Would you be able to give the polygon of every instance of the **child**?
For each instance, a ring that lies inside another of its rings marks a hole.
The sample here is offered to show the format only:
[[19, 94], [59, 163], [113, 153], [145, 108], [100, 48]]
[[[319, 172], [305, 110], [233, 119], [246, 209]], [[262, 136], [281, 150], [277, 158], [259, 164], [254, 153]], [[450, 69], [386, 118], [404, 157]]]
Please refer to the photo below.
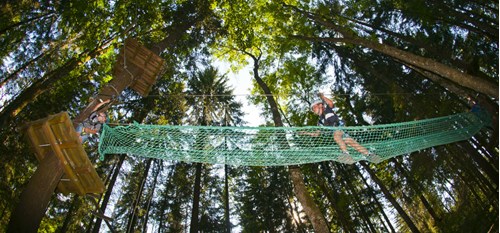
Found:
[[76, 127], [76, 131], [78, 134], [80, 138], [80, 142], [83, 143], [88, 140], [89, 136], [96, 134], [100, 132], [102, 128], [102, 124], [104, 124], [107, 120], [107, 116], [105, 112], [93, 112], [90, 116]]
[[[369, 156], [372, 161], [377, 162], [381, 159], [377, 155], [371, 154], [369, 152], [366, 148], [360, 145], [357, 141], [350, 137], [340, 130], [336, 130], [333, 136], [335, 141], [339, 146], [343, 154], [339, 159], [343, 162], [350, 164], [355, 162], [353, 158], [349, 154], [347, 150], [347, 146], [352, 147], [360, 153], [366, 156]], [[333, 110], [334, 106], [333, 101], [326, 97], [325, 97], [323, 93], [319, 93], [318, 96], [320, 97], [321, 101], [316, 102], [311, 105], [311, 109], [314, 113], [320, 117], [318, 125], [335, 127], [340, 125], [340, 121], [338, 117]]]

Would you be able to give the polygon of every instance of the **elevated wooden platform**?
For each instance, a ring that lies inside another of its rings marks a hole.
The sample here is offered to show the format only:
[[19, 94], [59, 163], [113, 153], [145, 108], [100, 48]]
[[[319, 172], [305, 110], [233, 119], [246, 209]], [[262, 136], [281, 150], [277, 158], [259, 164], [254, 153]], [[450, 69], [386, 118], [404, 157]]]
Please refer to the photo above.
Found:
[[37, 158], [41, 162], [47, 156], [56, 156], [63, 165], [64, 174], [59, 182], [57, 186], [57, 190], [65, 194], [71, 193], [75, 193], [80, 195], [84, 195], [88, 193], [100, 193], [104, 192], [104, 185], [94, 168], [80, 142], [69, 116], [65, 111], [60, 113], [46, 118], [31, 122], [28, 125], [27, 132], [28, 136]]
[[163, 68], [165, 61], [160, 57], [142, 45], [135, 39], [130, 38], [125, 41], [125, 46], [121, 49], [114, 67], [114, 77], [128, 77], [126, 78], [119, 78], [125, 82], [129, 82], [131, 88], [139, 93], [143, 97], [148, 95], [152, 87], [156, 82], [157, 77]]

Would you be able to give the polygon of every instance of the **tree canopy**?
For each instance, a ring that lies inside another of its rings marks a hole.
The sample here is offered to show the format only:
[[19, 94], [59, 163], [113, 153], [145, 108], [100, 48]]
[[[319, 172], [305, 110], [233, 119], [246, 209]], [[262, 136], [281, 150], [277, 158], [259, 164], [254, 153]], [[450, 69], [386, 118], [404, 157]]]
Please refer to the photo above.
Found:
[[[267, 125], [286, 126], [316, 125], [317, 117], [309, 109], [319, 91], [323, 91], [334, 100], [337, 113], [347, 125], [383, 124], [431, 118], [469, 111], [468, 98], [477, 101], [492, 114], [493, 126], [483, 130], [470, 140], [426, 149], [375, 165], [362, 162], [350, 165], [327, 162], [291, 167], [248, 167], [198, 166], [179, 162], [137, 158], [129, 155], [110, 156], [100, 162], [96, 151], [97, 139], [83, 145], [107, 188], [105, 194], [93, 196], [54, 195], [39, 230], [43, 232], [103, 232], [113, 231], [136, 232], [184, 232], [196, 225], [203, 232], [237, 231], [242, 232], [361, 232], [477, 232], [498, 231], [498, 30], [498, 2], [479, 0], [410, 0], [348, 1], [248, 0], [243, 1], [211, 0], [158, 1], [154, 0], [78, 1], [7, 1], [0, 3], [0, 122], [2, 126], [0, 150], [2, 156], [0, 170], [0, 231], [4, 230], [24, 188], [38, 166], [25, 137], [23, 124], [63, 111], [75, 117], [113, 77], [113, 68], [125, 39], [134, 38], [167, 62], [147, 98], [127, 88], [108, 111], [113, 124], [133, 123], [183, 125], [244, 125], [240, 104], [235, 102], [227, 80], [240, 78], [231, 73], [223, 74], [213, 65], [215, 60], [223, 61], [235, 71], [250, 67], [253, 84], [248, 103], [257, 106]], [[193, 214], [196, 201], [198, 214]], [[204, 83], [213, 88], [202, 89]]]

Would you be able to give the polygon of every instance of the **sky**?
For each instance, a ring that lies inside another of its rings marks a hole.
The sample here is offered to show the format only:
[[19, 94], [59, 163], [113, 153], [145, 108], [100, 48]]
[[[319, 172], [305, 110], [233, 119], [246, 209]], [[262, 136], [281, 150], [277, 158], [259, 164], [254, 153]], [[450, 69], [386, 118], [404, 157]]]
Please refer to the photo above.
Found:
[[243, 108], [242, 109], [245, 114], [243, 118], [245, 122], [244, 126], [257, 126], [261, 125], [265, 123], [265, 119], [261, 115], [262, 111], [255, 105], [251, 104], [247, 99], [248, 95], [250, 95], [252, 86], [251, 65], [248, 65], [236, 73], [234, 73], [231, 71], [229, 63], [216, 60], [212, 64], [219, 70], [220, 74], [226, 74], [229, 80], [230, 85], [234, 89], [233, 94], [236, 95], [235, 99], [242, 104]]
[[[249, 61], [248, 65], [242, 69], [235, 73], [231, 71], [230, 67], [230, 63], [212, 58], [213, 60], [212, 65], [216, 67], [219, 70], [220, 74], [226, 74], [229, 80], [230, 85], [234, 88], [233, 94], [236, 95], [235, 99], [243, 104], [243, 111], [245, 114], [243, 118], [245, 122], [244, 126], [257, 126], [265, 124], [265, 120], [262, 116], [262, 112], [259, 107], [251, 103], [246, 99], [251, 95], [252, 81], [253, 78], [251, 74], [253, 61]], [[333, 67], [329, 66], [326, 73], [327, 80], [324, 85], [320, 88], [320, 92], [324, 93], [328, 97], [332, 96], [331, 90], [331, 86], [335, 81]]]

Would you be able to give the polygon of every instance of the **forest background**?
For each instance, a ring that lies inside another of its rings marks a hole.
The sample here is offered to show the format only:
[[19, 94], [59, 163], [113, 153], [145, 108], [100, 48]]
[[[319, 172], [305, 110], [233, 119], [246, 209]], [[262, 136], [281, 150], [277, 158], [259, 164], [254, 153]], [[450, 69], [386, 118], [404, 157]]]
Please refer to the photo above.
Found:
[[[498, 232], [498, 1], [464, 0], [293, 1], [242, 1], [152, 0], [76, 1], [5, 1], [1, 3], [0, 38], [0, 155], [0, 232], [4, 230], [23, 190], [38, 164], [21, 129], [23, 124], [63, 111], [75, 116], [112, 77], [112, 71], [118, 52], [126, 38], [135, 38], [166, 61], [166, 67], [147, 98], [127, 89], [110, 110], [111, 122], [125, 124], [135, 121], [147, 124], [196, 125], [244, 125], [243, 112], [246, 107], [236, 100], [228, 81], [231, 77], [217, 70], [213, 62], [219, 60], [229, 63], [234, 72], [250, 66], [253, 94], [246, 99], [263, 111], [261, 116], [268, 126], [296, 126], [315, 125], [318, 118], [309, 111], [309, 104], [316, 99], [315, 94], [328, 83], [341, 116], [347, 125], [383, 124], [431, 118], [468, 111], [467, 97], [477, 100], [493, 115], [493, 127], [482, 131], [469, 140], [427, 149], [376, 164], [361, 162], [351, 165], [329, 162], [289, 167], [231, 167], [222, 165], [192, 164], [122, 155], [108, 156], [103, 162], [98, 159], [96, 139], [85, 145], [90, 158], [107, 187], [106, 192], [98, 197], [55, 194], [40, 227], [40, 232], [248, 232]], [[104, 221], [91, 212], [99, 212], [112, 218]]]

